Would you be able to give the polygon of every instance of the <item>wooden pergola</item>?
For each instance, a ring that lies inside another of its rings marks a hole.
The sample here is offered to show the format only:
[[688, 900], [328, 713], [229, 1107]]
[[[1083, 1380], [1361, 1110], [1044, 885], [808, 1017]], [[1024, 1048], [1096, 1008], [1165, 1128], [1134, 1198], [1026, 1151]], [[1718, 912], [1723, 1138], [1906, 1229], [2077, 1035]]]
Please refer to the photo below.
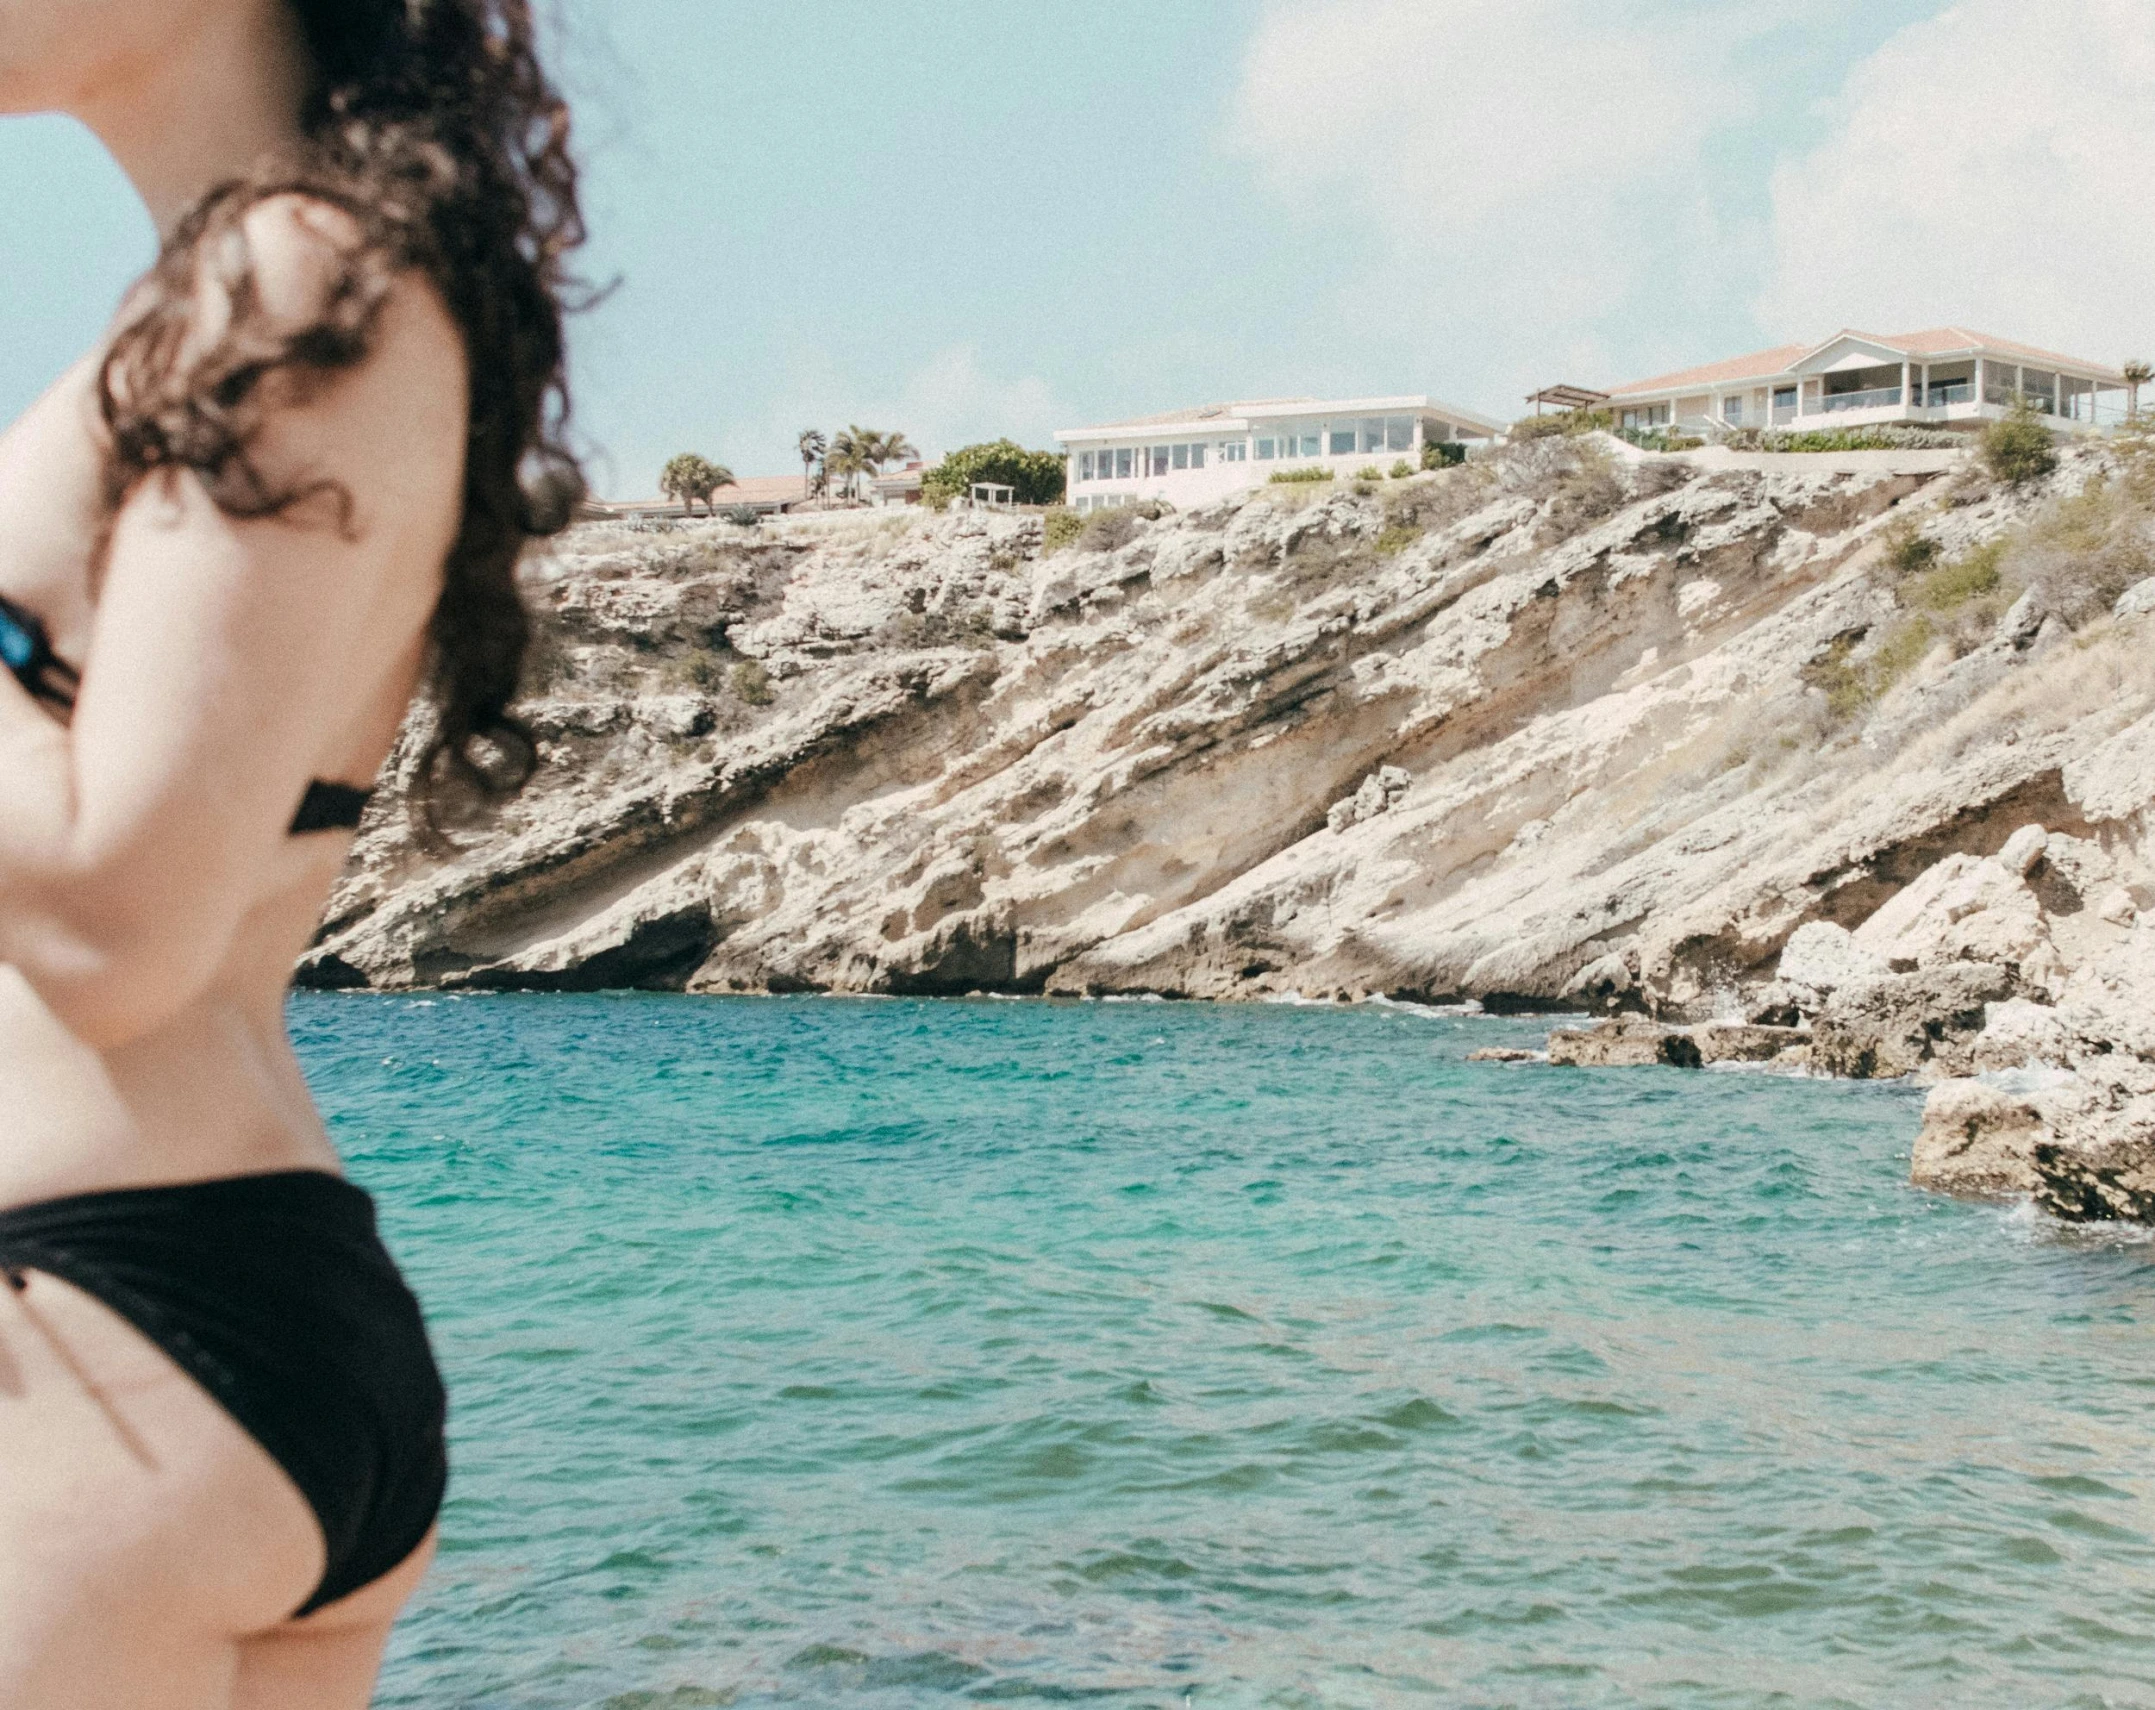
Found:
[[1564, 411], [1587, 408], [1606, 403], [1611, 394], [1569, 384], [1555, 384], [1529, 395], [1526, 401], [1535, 405], [1535, 414], [1540, 415], [1545, 405]]

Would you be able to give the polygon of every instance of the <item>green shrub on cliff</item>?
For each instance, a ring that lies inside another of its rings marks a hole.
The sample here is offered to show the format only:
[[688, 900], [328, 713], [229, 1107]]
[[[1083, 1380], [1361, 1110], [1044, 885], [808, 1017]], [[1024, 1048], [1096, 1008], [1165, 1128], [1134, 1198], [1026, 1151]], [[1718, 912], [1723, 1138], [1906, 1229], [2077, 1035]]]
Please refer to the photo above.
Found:
[[1861, 636], [1838, 637], [1824, 654], [1802, 670], [1802, 680], [1824, 693], [1831, 716], [1842, 721], [1860, 714], [1879, 699], [1929, 651], [1936, 636], [1930, 621], [1919, 613], [1896, 619], [1866, 656], [1857, 657]]
[[1466, 458], [1466, 448], [1463, 443], [1446, 441], [1429, 441], [1424, 444], [1421, 455], [1421, 469], [1428, 471], [1464, 464]]
[[1066, 488], [1065, 458], [1061, 453], [1027, 450], [1006, 438], [955, 450], [922, 476], [922, 503], [935, 510], [945, 509], [955, 500], [966, 497], [973, 483], [989, 483], [1012, 487], [1016, 504], [1050, 506], [1063, 502]]
[[1053, 506], [1046, 511], [1043, 518], [1043, 555], [1050, 555], [1075, 543], [1081, 535], [1087, 519], [1066, 506]]
[[1519, 418], [1509, 429], [1509, 438], [1514, 442], [1557, 436], [1575, 436], [1597, 431], [1612, 431], [1616, 423], [1612, 413], [1605, 409], [1578, 409]]
[[741, 700], [752, 706], [766, 706], [774, 699], [768, 671], [758, 660], [747, 660], [737, 665], [732, 672], [732, 683], [735, 691]]
[[1872, 450], [1952, 449], [1965, 447], [1966, 438], [1949, 431], [1888, 424], [1870, 427], [1802, 430], [1740, 428], [1729, 431], [1720, 442], [1731, 450], [1785, 453], [1823, 453]]
[[1902, 599], [1913, 607], [1940, 614], [1949, 614], [1975, 601], [1998, 592], [2002, 583], [2001, 563], [2006, 543], [2001, 539], [1975, 549], [1962, 557], [1927, 569], [1914, 576], [1902, 590]]
[[1981, 450], [1984, 463], [1995, 478], [2011, 486], [2020, 486], [2054, 472], [2058, 459], [2052, 432], [2025, 397], [2019, 397], [2006, 417], [1990, 424], [1983, 432]]
[[1156, 513], [1141, 511], [1138, 507], [1127, 506], [1094, 511], [1084, 522], [1076, 543], [1083, 551], [1110, 552], [1118, 550], [1136, 536], [1138, 523]]
[[1313, 466], [1305, 468], [1275, 471], [1268, 477], [1271, 484], [1289, 484], [1323, 482], [1334, 480], [1334, 472], [1325, 468]]
[[1942, 549], [1936, 540], [1919, 532], [1913, 523], [1904, 518], [1896, 522], [1886, 535], [1886, 556], [1889, 564], [1898, 574], [1905, 577], [1919, 574], [1932, 568], [1938, 561]]

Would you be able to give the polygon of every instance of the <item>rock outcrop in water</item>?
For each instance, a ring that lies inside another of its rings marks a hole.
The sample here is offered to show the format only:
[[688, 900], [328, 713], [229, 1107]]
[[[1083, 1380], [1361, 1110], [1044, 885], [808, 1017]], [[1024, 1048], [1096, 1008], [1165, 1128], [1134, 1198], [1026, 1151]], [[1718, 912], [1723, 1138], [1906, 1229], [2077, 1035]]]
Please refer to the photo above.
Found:
[[1463, 468], [1343, 491], [1273, 488], [1190, 515], [1099, 517], [1076, 546], [1045, 554], [1037, 517], [903, 514], [780, 525], [766, 538], [717, 525], [654, 534], [584, 528], [528, 569], [549, 624], [532, 719], [546, 762], [525, 796], [432, 854], [407, 831], [392, 790], [370, 820], [300, 980], [319, 985], [726, 991], [1035, 992], [1398, 998], [1612, 1012], [1655, 1024], [1654, 1060], [1801, 1058], [1832, 1073], [1940, 1078], [1915, 1161], [1919, 1180], [2117, 1211], [2155, 1187], [2155, 960], [2147, 815], [2155, 794], [2155, 624], [2147, 481], [2129, 451], [2076, 449], [2040, 489], [1992, 489], [1948, 454], [1657, 460], [1607, 441], [1538, 441]]

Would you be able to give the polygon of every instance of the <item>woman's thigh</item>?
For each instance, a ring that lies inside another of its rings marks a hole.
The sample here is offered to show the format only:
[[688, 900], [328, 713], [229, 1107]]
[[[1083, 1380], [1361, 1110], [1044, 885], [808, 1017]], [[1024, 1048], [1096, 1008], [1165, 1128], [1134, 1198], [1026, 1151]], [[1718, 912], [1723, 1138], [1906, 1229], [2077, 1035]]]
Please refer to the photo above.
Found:
[[435, 1553], [436, 1535], [432, 1533], [392, 1572], [318, 1612], [241, 1643], [233, 1710], [282, 1710], [303, 1704], [310, 1710], [367, 1710], [386, 1643], [396, 1617], [424, 1575]]
[[162, 1352], [107, 1307], [68, 1285], [33, 1272], [23, 1293], [0, 1287], [0, 1546], [0, 1705], [32, 1704], [50, 1710], [225, 1710], [236, 1686], [243, 1640], [281, 1625], [318, 1579], [324, 1555], [320, 1530], [302, 1496], [268, 1454]]

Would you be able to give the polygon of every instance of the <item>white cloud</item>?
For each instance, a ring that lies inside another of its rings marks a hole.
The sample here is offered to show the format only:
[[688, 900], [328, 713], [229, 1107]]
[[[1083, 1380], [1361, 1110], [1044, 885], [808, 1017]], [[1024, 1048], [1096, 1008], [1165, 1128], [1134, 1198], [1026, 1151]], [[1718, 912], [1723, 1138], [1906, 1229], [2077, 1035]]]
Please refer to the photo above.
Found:
[[952, 346], [937, 352], [908, 376], [896, 399], [883, 412], [927, 452], [940, 453], [962, 445], [1009, 434], [1037, 447], [1045, 447], [1056, 422], [1052, 394], [1047, 382], [1037, 377], [1000, 378], [983, 369], [977, 352], [969, 346]]
[[1762, 321], [1796, 339], [1817, 336], [1845, 324], [1885, 332], [1956, 323], [2113, 362], [2154, 348], [2155, 226], [2142, 209], [2155, 175], [2155, 8], [2143, 0], [1967, 0], [1899, 33], [1855, 70], [1843, 91], [1832, 134], [1810, 153], [1779, 168], [1773, 182], [1774, 260], [1757, 308]]
[[1759, 8], [1674, 9], [1627, 0], [1299, 0], [1267, 12], [1245, 57], [1227, 139], [1278, 193], [1310, 211], [1349, 210], [1381, 240], [1382, 268], [1351, 308], [1425, 316], [1431, 384], [1491, 389], [1527, 379], [1590, 378], [1604, 367], [1603, 325], [1628, 303], [1651, 298], [1673, 315], [1714, 258], [1718, 229], [1703, 154], [1713, 133], [1746, 117], [1754, 96], [1735, 62], [1742, 43], [1772, 22]]

